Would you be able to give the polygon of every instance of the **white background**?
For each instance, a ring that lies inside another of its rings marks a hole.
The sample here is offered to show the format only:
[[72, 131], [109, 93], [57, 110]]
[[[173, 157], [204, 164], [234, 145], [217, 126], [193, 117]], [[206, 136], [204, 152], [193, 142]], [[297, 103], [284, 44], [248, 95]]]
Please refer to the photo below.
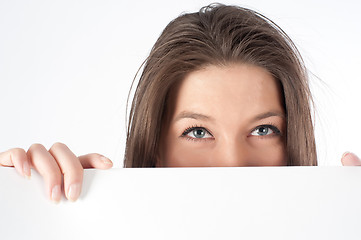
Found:
[[[101, 153], [112, 159], [118, 167], [122, 165], [125, 142], [126, 119], [125, 121], [126, 102], [132, 79], [163, 29], [169, 22], [183, 12], [193, 12], [212, 2], [206, 1], [118, 1], [99, 0], [95, 1], [45, 1], [36, 0], [32, 1], [0, 0], [0, 152], [15, 147], [27, 148], [33, 143], [42, 143], [48, 148], [56, 141], [64, 142], [78, 155], [94, 152]], [[341, 165], [340, 158], [344, 151], [353, 151], [361, 155], [361, 144], [359, 137], [361, 110], [359, 106], [361, 102], [361, 78], [359, 74], [361, 63], [361, 36], [360, 17], [361, 4], [357, 1], [292, 1], [278, 0], [270, 1], [221, 1], [222, 3], [235, 4], [257, 10], [277, 23], [296, 43], [311, 73], [311, 83], [316, 104], [316, 133], [320, 165]]]

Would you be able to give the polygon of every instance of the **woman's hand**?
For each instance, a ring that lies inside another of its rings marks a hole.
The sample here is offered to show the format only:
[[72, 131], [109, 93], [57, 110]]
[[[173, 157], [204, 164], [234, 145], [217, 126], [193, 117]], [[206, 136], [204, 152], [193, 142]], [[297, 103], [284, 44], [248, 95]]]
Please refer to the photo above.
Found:
[[341, 159], [341, 163], [342, 161], [343, 166], [361, 166], [361, 161], [359, 157], [353, 153], [349, 152], [345, 152], [342, 157]]
[[32, 144], [26, 153], [22, 148], [14, 148], [0, 154], [0, 166], [15, 167], [20, 174], [26, 177], [30, 178], [31, 174], [31, 168], [35, 169], [44, 177], [47, 188], [48, 197], [53, 201], [58, 202], [60, 201], [62, 193], [61, 187], [63, 181], [65, 195], [69, 200], [74, 201], [78, 199], [81, 191], [83, 179], [83, 168], [91, 168], [106, 169], [111, 168], [113, 164], [111, 160], [99, 154], [93, 153], [76, 157], [72, 151], [63, 143], [55, 143], [48, 151], [42, 144]]

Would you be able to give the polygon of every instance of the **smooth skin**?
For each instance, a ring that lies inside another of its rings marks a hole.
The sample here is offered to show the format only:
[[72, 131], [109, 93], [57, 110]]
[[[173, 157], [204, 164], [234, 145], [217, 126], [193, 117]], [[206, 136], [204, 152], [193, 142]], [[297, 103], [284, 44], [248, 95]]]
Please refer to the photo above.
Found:
[[[172, 106], [167, 112], [166, 121], [162, 129], [161, 144], [158, 160], [158, 167], [188, 167], [197, 166], [201, 167], [220, 166], [232, 167], [245, 166], [282, 166], [286, 164], [284, 143], [285, 119], [284, 121], [280, 89], [277, 83], [267, 71], [256, 66], [236, 64], [222, 67], [214, 66], [209, 66], [201, 70], [189, 74], [174, 91], [170, 106]], [[76, 201], [81, 193], [83, 178], [83, 168], [109, 169], [114, 165], [108, 158], [96, 153], [84, 155], [77, 157], [64, 143], [56, 143], [48, 150], [41, 144], [32, 144], [26, 153], [24, 149], [16, 148], [0, 153], [0, 166], [14, 167], [22, 176], [30, 178], [32, 168], [39, 172], [44, 178], [49, 199], [55, 202], [60, 202], [63, 190], [68, 200]], [[341, 161], [344, 166], [361, 166], [361, 160], [353, 153], [347, 152], [342, 156]], [[271, 125], [279, 129], [280, 135], [274, 129], [268, 128], [264, 125]], [[275, 114], [263, 114], [271, 112]]]
[[285, 145], [285, 139], [286, 123], [281, 88], [278, 82], [273, 78], [269, 72], [260, 67], [243, 64], [235, 64], [228, 66], [208, 66], [200, 70], [190, 73], [171, 94], [170, 106], [167, 110], [166, 122], [162, 128], [160, 153], [158, 161], [160, 166], [169, 167], [230, 167], [253, 166], [283, 166], [287, 164]]

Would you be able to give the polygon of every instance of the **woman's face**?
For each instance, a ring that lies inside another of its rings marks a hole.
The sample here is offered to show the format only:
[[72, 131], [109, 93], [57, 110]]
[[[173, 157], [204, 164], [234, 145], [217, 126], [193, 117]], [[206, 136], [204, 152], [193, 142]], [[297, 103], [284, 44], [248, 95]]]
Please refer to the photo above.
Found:
[[171, 92], [171, 97], [162, 130], [158, 161], [158, 167], [226, 167], [249, 166], [279, 166], [286, 165], [285, 146], [286, 123], [281, 90], [278, 82], [264, 69], [257, 66], [245, 64], [235, 64], [222, 67], [212, 65], [191, 73]]

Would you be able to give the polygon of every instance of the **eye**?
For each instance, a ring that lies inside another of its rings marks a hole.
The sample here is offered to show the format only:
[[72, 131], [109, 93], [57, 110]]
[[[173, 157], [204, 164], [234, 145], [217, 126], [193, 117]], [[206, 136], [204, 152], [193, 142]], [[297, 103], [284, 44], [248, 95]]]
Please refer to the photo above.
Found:
[[182, 137], [186, 137], [191, 139], [194, 140], [200, 139], [213, 138], [213, 137], [209, 132], [209, 131], [202, 127], [191, 127], [187, 129], [182, 133]]
[[278, 129], [278, 128], [272, 125], [261, 125], [254, 129], [251, 133], [251, 135], [256, 136], [265, 136], [273, 134], [280, 135], [281, 135], [281, 133]]

